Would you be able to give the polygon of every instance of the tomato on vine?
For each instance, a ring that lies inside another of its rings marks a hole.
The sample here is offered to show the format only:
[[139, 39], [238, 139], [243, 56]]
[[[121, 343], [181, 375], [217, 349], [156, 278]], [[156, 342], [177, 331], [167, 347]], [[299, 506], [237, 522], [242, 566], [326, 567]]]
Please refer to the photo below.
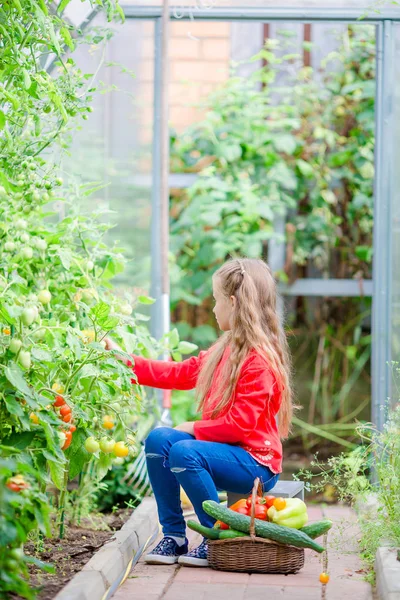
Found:
[[62, 407], [65, 403], [64, 397], [60, 395], [56, 395], [55, 398], [55, 400], [53, 404], [56, 407]]
[[102, 427], [109, 430], [113, 428], [114, 427], [114, 423], [113, 419], [111, 415], [105, 415], [103, 418]]
[[64, 417], [71, 414], [72, 411], [71, 410], [70, 406], [66, 404], [63, 404], [60, 409], [60, 414], [63, 418]]
[[121, 441], [116, 443], [113, 451], [116, 457], [125, 457], [129, 454], [129, 449], [124, 442]]
[[115, 440], [107, 438], [108, 437], [103, 437], [100, 441], [100, 449], [105, 453], [107, 454], [112, 453], [116, 444]]
[[89, 453], [93, 454], [98, 452], [100, 448], [100, 446], [96, 439], [94, 437], [90, 437], [85, 440], [85, 445], [84, 443], [85, 448]]
[[62, 450], [66, 450], [70, 445], [72, 440], [72, 432], [70, 431], [66, 431], [65, 434], [66, 438], [64, 443], [62, 447]]

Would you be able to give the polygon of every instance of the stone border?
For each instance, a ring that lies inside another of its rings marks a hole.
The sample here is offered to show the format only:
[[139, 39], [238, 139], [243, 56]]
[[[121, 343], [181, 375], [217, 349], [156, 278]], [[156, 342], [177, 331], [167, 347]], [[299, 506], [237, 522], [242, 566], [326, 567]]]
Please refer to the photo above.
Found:
[[153, 541], [158, 534], [159, 528], [156, 504], [154, 498], [145, 498], [121, 529], [114, 534], [113, 538], [105, 544], [55, 597], [54, 600], [106, 600], [114, 594], [132, 566], [136, 564], [147, 545]]
[[379, 547], [375, 559], [376, 585], [379, 600], [400, 600], [400, 560], [397, 560], [399, 550], [397, 548], [387, 547]]

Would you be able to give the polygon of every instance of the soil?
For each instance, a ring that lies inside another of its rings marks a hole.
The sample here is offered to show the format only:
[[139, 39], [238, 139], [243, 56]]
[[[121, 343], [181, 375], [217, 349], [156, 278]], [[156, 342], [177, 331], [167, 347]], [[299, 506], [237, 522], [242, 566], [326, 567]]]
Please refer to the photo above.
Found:
[[[36, 600], [52, 600], [56, 595], [90, 559], [101, 546], [112, 538], [115, 531], [119, 530], [132, 514], [132, 509], [121, 509], [112, 514], [106, 515], [101, 515], [101, 520], [93, 523], [86, 520], [81, 527], [67, 526], [64, 537], [61, 541], [58, 537], [43, 540], [40, 551], [37, 550], [37, 544], [29, 543], [25, 544], [24, 549], [25, 553], [45, 562], [55, 565], [55, 573], [46, 573], [34, 565], [30, 565], [30, 587], [40, 590]], [[14, 600], [23, 600], [19, 595], [9, 595]], [[96, 529], [100, 524], [103, 530]]]

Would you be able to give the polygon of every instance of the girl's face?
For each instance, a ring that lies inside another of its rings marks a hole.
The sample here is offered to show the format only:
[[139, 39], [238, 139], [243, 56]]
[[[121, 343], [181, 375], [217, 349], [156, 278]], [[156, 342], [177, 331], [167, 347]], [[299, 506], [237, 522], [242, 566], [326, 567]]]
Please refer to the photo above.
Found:
[[229, 331], [231, 328], [230, 321], [234, 306], [236, 302], [236, 298], [233, 295], [229, 298], [224, 295], [221, 290], [219, 284], [218, 279], [214, 278], [213, 281], [213, 294], [215, 301], [215, 305], [213, 311], [215, 315], [219, 328], [223, 331]]

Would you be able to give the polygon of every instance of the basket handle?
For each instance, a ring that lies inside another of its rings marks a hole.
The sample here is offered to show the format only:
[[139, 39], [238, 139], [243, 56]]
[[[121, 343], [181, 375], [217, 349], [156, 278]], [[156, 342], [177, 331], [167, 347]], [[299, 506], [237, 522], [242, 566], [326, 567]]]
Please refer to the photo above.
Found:
[[262, 488], [261, 483], [259, 478], [255, 478], [252, 492], [251, 509], [251, 513], [250, 532], [250, 536], [253, 540], [256, 536], [255, 531], [255, 510], [256, 498], [258, 494], [262, 496]]

